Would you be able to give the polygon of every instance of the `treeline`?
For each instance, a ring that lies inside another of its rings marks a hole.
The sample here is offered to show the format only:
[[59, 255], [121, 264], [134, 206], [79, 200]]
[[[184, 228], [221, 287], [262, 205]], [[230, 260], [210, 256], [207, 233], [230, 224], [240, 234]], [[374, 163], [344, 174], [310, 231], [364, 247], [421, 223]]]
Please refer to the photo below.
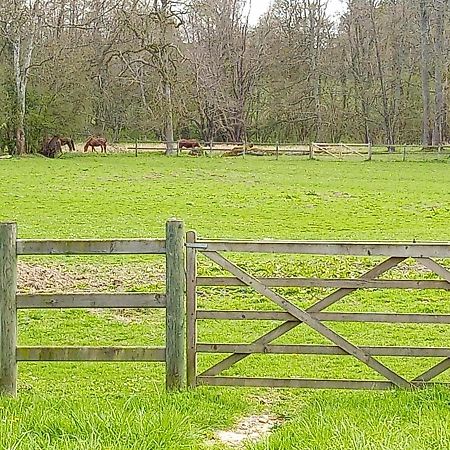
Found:
[[[171, 142], [181, 138], [193, 137], [208, 141], [353, 141], [391, 144], [420, 142], [426, 145], [439, 145], [447, 140], [448, 41], [445, 32], [449, 25], [446, 0], [347, 0], [346, 11], [338, 22], [327, 16], [325, 0], [274, 0], [271, 10], [254, 27], [248, 23], [248, 6], [246, 0], [14, 0], [0, 0], [0, 146], [20, 154], [38, 148], [45, 135], [70, 135], [77, 139], [93, 134], [103, 134], [112, 140], [159, 139]], [[168, 154], [175, 149], [168, 145]]]

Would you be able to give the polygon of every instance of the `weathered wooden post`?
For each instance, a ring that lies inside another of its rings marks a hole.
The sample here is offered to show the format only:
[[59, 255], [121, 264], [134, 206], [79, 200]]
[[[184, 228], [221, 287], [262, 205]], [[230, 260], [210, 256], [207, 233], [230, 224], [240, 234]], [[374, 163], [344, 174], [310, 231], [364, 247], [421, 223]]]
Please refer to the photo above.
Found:
[[280, 159], [279, 158], [279, 143], [277, 140], [276, 147], [276, 160]]
[[17, 362], [16, 357], [17, 335], [17, 318], [16, 295], [17, 269], [16, 235], [16, 223], [2, 223], [0, 226], [0, 395], [4, 395], [15, 396], [17, 392]]
[[135, 139], [135, 157], [138, 157], [138, 141], [139, 140]]
[[407, 150], [406, 144], [404, 144], [403, 147], [403, 162], [407, 161], [406, 160]]
[[310, 160], [314, 159], [314, 154], [313, 143], [310, 143], [309, 146], [309, 158]]
[[176, 219], [169, 219], [166, 224], [166, 295], [167, 299], [166, 308], [166, 387], [168, 391], [179, 390], [185, 387], [185, 370], [186, 366], [185, 349], [185, 260], [185, 239], [184, 222]]
[[186, 338], [187, 368], [187, 384], [189, 388], [194, 388], [196, 385], [197, 363], [197, 354], [196, 350], [197, 340], [197, 323], [196, 319], [197, 309], [197, 289], [196, 285], [197, 275], [197, 249], [188, 244], [196, 244], [197, 236], [195, 231], [189, 231], [186, 235], [186, 294], [187, 333]]

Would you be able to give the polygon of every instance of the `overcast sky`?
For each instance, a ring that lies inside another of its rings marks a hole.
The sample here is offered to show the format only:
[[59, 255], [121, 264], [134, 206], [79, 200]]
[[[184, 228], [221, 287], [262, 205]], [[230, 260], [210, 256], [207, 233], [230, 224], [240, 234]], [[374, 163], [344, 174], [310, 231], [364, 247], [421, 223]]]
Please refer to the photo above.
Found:
[[[252, 24], [256, 24], [259, 17], [268, 10], [270, 4], [273, 0], [252, 0], [252, 8], [250, 16], [250, 21]], [[343, 0], [329, 0], [328, 5], [328, 11], [330, 15], [334, 15], [343, 11]]]

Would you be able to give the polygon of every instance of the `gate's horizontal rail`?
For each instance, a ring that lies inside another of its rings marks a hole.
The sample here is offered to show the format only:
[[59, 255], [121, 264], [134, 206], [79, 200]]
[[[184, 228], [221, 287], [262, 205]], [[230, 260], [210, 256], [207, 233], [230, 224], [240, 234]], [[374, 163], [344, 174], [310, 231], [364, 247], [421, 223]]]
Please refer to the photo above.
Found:
[[17, 361], [47, 361], [60, 362], [81, 361], [124, 362], [128, 361], [153, 362], [165, 362], [165, 348], [155, 347], [58, 347], [18, 347], [16, 353]]
[[[330, 288], [369, 289], [437, 289], [450, 290], [450, 282], [443, 280], [387, 280], [389, 279], [377, 280], [349, 279], [330, 279], [308, 278], [290, 278], [258, 278], [259, 281], [269, 287], [307, 287]], [[197, 277], [197, 286], [247, 286], [241, 281], [235, 277]]]
[[166, 254], [166, 243], [165, 239], [127, 239], [105, 240], [31, 240], [19, 239], [17, 242], [17, 255], [66, 255], [70, 254], [74, 255], [117, 254]]
[[194, 243], [190, 243], [186, 244], [188, 248], [195, 248], [200, 251], [209, 252], [218, 252], [222, 251], [231, 252], [281, 253], [290, 254], [304, 254], [354, 256], [382, 256], [409, 257], [416, 258], [425, 257], [450, 258], [450, 242], [434, 243], [409, 243], [399, 242], [395, 243], [381, 242], [363, 242], [323, 241], [246, 241], [224, 240], [219, 241], [211, 240], [199, 240]]
[[[322, 345], [313, 345], [309, 344], [295, 345], [288, 344], [284, 345], [245, 344], [209, 344], [199, 343], [196, 347], [197, 352], [204, 353], [228, 353], [251, 354], [282, 354], [287, 355], [291, 354], [318, 355], [350, 355], [338, 346]], [[404, 347], [374, 346], [363, 346], [358, 347], [372, 356], [431, 357], [441, 357], [446, 358], [450, 357], [450, 348], [430, 347]]]
[[[438, 314], [402, 313], [358, 313], [336, 312], [321, 312], [319, 313], [310, 313], [311, 317], [321, 321], [340, 322], [361, 322], [384, 323], [403, 323], [426, 324], [450, 324], [450, 315]], [[198, 310], [196, 314], [196, 319], [233, 320], [266, 320], [289, 321], [298, 322], [298, 319], [286, 312], [272, 311], [230, 311], [208, 310]]]
[[166, 295], [161, 293], [123, 293], [117, 294], [87, 293], [83, 294], [47, 294], [25, 295], [17, 295], [17, 309], [24, 309], [63, 308], [166, 308]]
[[201, 376], [197, 376], [197, 382], [199, 385], [222, 386], [262, 387], [281, 388], [304, 388], [327, 389], [350, 389], [373, 390], [386, 390], [395, 388], [394, 384], [388, 381], [352, 380], [339, 380], [331, 379], [327, 380], [315, 379], [303, 379], [293, 378], [289, 379], [279, 378], [264, 378], [242, 377], [237, 377]]
[[[387, 390], [395, 387], [395, 385], [389, 381], [351, 380], [319, 379], [299, 379], [293, 378], [289, 379], [271, 378], [228, 377], [206, 376], [197, 376], [197, 383], [201, 385], [224, 386], [268, 387], [283, 388], [303, 388], [326, 389], [344, 389], [379, 390]], [[423, 387], [425, 383], [418, 381], [414, 381], [410, 383], [412, 386]], [[435, 385], [444, 386], [449, 386], [449, 383], [426, 383], [426, 386], [431, 386]]]

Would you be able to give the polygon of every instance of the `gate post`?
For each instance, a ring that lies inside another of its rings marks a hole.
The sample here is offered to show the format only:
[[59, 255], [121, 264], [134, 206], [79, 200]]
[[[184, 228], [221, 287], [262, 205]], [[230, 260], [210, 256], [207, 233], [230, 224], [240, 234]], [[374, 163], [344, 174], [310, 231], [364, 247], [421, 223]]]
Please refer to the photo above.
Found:
[[16, 294], [17, 272], [17, 253], [16, 248], [17, 228], [15, 223], [1, 223], [0, 226], [0, 395], [16, 396], [17, 392], [17, 361], [16, 357], [17, 337], [17, 313]]
[[185, 369], [186, 365], [185, 348], [185, 303], [184, 299], [185, 289], [185, 240], [184, 225], [183, 221], [175, 219], [169, 219], [166, 224], [166, 296], [167, 300], [166, 307], [166, 389], [169, 391], [179, 390], [185, 388]]
[[187, 384], [188, 388], [193, 388], [196, 386], [197, 364], [197, 354], [196, 350], [197, 342], [197, 288], [196, 284], [197, 280], [197, 250], [188, 244], [195, 244], [197, 239], [197, 235], [195, 231], [188, 231], [186, 237], [187, 248], [186, 251], [186, 275], [187, 283], [186, 287], [187, 319], [187, 343], [186, 347], [187, 359]]

